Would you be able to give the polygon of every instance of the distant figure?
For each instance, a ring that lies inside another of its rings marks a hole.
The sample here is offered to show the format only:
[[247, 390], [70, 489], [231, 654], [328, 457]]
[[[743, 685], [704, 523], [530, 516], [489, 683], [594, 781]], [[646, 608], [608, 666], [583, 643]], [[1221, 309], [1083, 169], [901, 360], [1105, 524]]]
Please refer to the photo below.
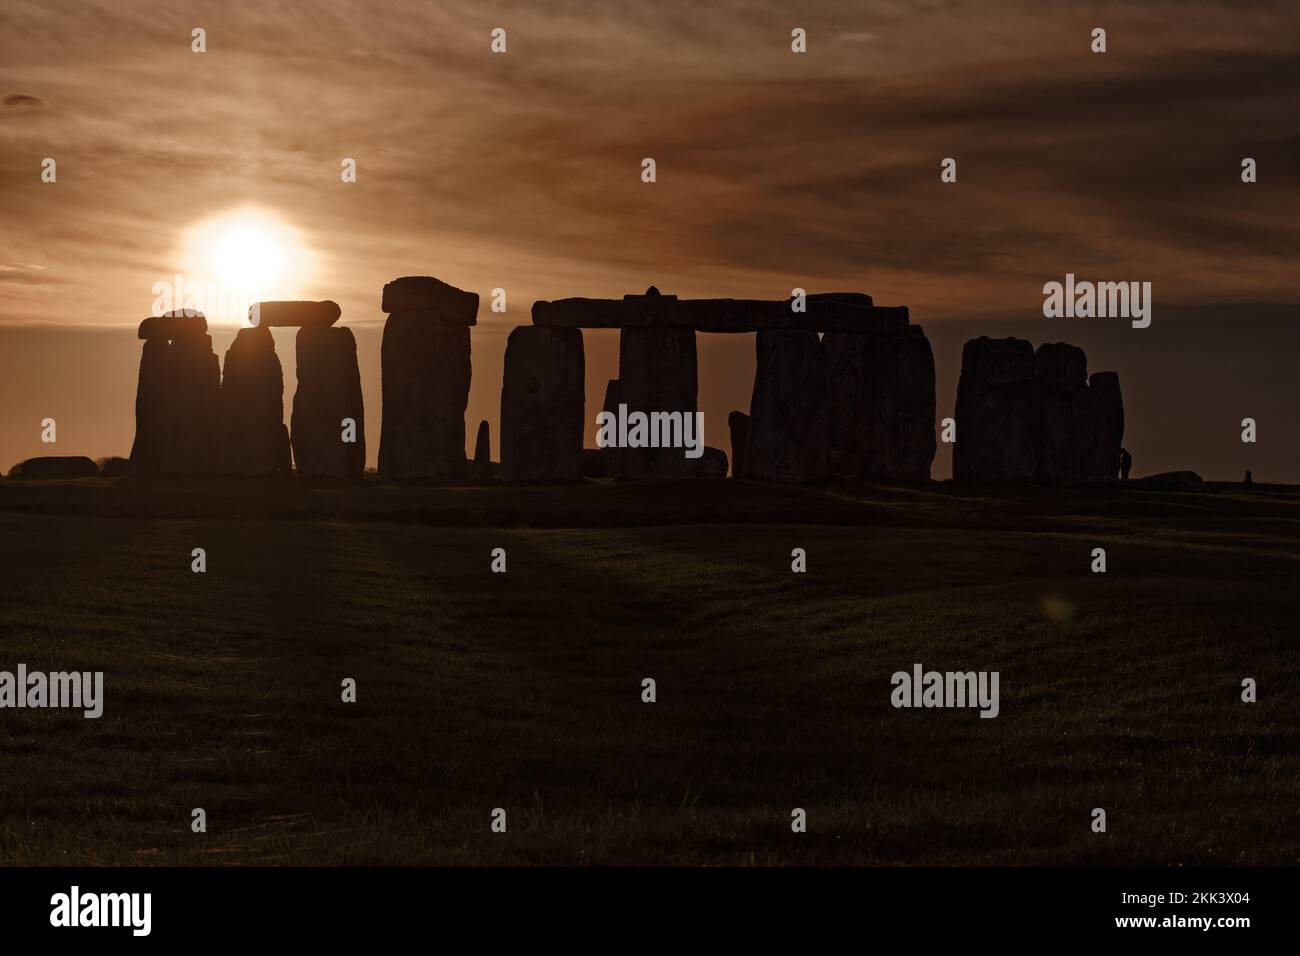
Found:
[[1127, 481], [1129, 477], [1132, 464], [1132, 456], [1125, 448], [1120, 448], [1120, 465], [1121, 479]]
[[1252, 486], [1253, 482], [1253, 476], [1251, 470], [1247, 469], [1245, 472], [1244, 481], [1244, 486], [1248, 488]]

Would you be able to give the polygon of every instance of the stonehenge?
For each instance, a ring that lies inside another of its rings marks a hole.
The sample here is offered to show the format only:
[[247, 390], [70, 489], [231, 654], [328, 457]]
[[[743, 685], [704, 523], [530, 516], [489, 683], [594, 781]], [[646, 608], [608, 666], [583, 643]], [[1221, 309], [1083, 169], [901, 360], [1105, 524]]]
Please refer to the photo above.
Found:
[[501, 472], [506, 482], [579, 479], [582, 456], [585, 363], [582, 335], [578, 329], [520, 325], [509, 334], [505, 353], [501, 403]]
[[222, 376], [218, 422], [218, 472], [225, 475], [264, 476], [289, 473], [291, 469], [289, 434], [283, 423], [283, 379], [282, 368], [269, 327], [261, 326], [240, 329], [226, 354]]
[[[863, 293], [833, 292], [780, 300], [682, 299], [655, 289], [617, 299], [573, 298], [533, 303], [531, 324], [514, 328], [507, 338], [501, 391], [500, 468], [492, 462], [487, 421], [480, 422], [472, 460], [465, 455], [465, 418], [472, 372], [470, 329], [476, 325], [479, 297], [429, 276], [405, 276], [384, 285], [379, 472], [383, 477], [513, 482], [710, 477], [732, 477], [804, 483], [837, 476], [884, 482], [926, 482], [936, 452], [934, 355], [923, 329], [910, 323], [907, 307], [881, 307]], [[138, 327], [142, 348], [130, 469], [135, 475], [280, 475], [357, 479], [366, 467], [364, 405], [354, 332], [335, 325], [342, 314], [337, 302], [260, 301], [219, 363], [204, 315], [186, 310], [147, 318]], [[1085, 352], [1070, 344], [981, 337], [965, 342], [957, 388], [952, 476], [963, 482], [1034, 481], [1053, 484], [1114, 479], [1118, 473], [1125, 412], [1117, 373], [1088, 371]], [[730, 454], [677, 426], [698, 416], [697, 332], [754, 333], [756, 361], [750, 408], [727, 416]], [[601, 407], [619, 420], [617, 443], [586, 450], [584, 328], [620, 329], [618, 377], [608, 380]], [[289, 427], [284, 422], [283, 370], [270, 329], [295, 326], [297, 384]], [[633, 438], [637, 413], [664, 441]]]
[[131, 454], [132, 470], [134, 474], [181, 476], [213, 474], [217, 466], [217, 424], [221, 385], [219, 360], [213, 349], [204, 315], [193, 312], [173, 312], [143, 320], [137, 335], [144, 340], [136, 401], [136, 434]]
[[467, 473], [464, 420], [471, 378], [469, 327], [476, 323], [479, 295], [465, 292], [431, 277], [402, 277], [385, 285], [381, 306], [387, 314], [381, 349], [382, 383], [382, 421], [379, 454], [379, 473], [385, 477], [404, 478], [466, 479]]
[[830, 392], [824, 350], [816, 332], [809, 330], [777, 330], [765, 329], [756, 334], [757, 363], [749, 416], [744, 477], [785, 482], [803, 482], [827, 478], [830, 474]]
[[359, 479], [365, 470], [366, 448], [363, 399], [355, 338], [351, 328], [314, 324], [301, 326], [295, 338], [297, 389], [294, 396], [290, 431], [295, 462], [299, 476], [344, 479]]
[[1087, 480], [1112, 480], [1117, 477], [1123, 430], [1123, 406], [1117, 373], [1100, 371], [1089, 378], [1084, 350], [1065, 343], [1045, 343], [1035, 351], [1029, 341], [1011, 338], [996, 340], [983, 337], [965, 343], [956, 406], [957, 439], [954, 449], [954, 478], [966, 481], [1038, 481], [1055, 484]]

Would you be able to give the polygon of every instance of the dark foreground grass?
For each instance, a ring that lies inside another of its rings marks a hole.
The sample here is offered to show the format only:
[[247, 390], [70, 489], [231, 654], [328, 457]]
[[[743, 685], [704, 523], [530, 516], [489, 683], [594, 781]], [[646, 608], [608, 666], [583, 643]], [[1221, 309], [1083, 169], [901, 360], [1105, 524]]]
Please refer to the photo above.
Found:
[[[105, 670], [107, 704], [99, 721], [64, 711], [0, 710], [0, 863], [472, 864], [541, 863], [829, 864], [1294, 863], [1300, 860], [1300, 657], [1296, 651], [1300, 495], [1287, 490], [1189, 495], [845, 486], [782, 489], [739, 483], [516, 488], [190, 486], [152, 489], [126, 483], [0, 483], [0, 668]], [[890, 675], [912, 666], [1001, 672], [1001, 715], [892, 709]], [[1107, 548], [1109, 573], [1089, 573], [1090, 550]], [[791, 833], [790, 808], [807, 808], [808, 833]], [[492, 548], [508, 550], [508, 573], [489, 573]], [[808, 573], [790, 573], [791, 548], [807, 549]], [[1259, 703], [1241, 703], [1240, 680], [1258, 680]], [[207, 809], [208, 833], [190, 832], [191, 808]], [[492, 808], [508, 810], [508, 833], [489, 831]], [[192, 548], [207, 549], [208, 573], [190, 573]], [[340, 702], [342, 678], [357, 679], [358, 703]], [[1107, 809], [1108, 833], [1090, 832], [1092, 808]], [[641, 703], [641, 678], [657, 680], [658, 703]]]

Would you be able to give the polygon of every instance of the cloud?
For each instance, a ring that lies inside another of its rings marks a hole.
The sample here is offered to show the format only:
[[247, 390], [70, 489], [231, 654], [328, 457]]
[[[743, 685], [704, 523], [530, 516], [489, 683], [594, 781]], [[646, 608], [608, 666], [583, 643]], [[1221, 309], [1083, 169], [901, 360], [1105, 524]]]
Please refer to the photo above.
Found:
[[40, 107], [44, 105], [44, 101], [40, 97], [22, 93], [7, 94], [0, 102], [5, 108], [29, 108]]

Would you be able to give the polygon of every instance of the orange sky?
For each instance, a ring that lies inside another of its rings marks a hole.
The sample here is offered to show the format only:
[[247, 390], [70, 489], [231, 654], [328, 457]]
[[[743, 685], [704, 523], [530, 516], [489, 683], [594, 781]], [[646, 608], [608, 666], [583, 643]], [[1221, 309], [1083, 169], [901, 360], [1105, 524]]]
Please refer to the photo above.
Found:
[[[378, 304], [383, 283], [400, 274], [430, 274], [482, 294], [505, 287], [510, 311], [479, 315], [468, 431], [498, 416], [501, 353], [508, 328], [526, 322], [533, 299], [642, 291], [649, 283], [682, 296], [786, 297], [791, 289], [868, 291], [882, 304], [907, 304], [936, 344], [941, 415], [949, 413], [962, 339], [979, 333], [1076, 342], [1088, 348], [1092, 368], [1121, 371], [1138, 471], [1190, 466], [1216, 477], [1300, 478], [1295, 426], [1296, 256], [1300, 241], [1300, 5], [1293, 3], [820, 2], [338, 3], [7, 2], [0, 12], [0, 463], [40, 453], [39, 420], [61, 408], [59, 453], [125, 454], [131, 444], [137, 322], [150, 313], [155, 283], [209, 268], [187, 244], [199, 222], [254, 205], [298, 235], [313, 267], [287, 276], [267, 297], [335, 298], [359, 337], [373, 464], [379, 430]], [[1065, 276], [1153, 282], [1153, 328], [1042, 318], [1042, 284]], [[701, 392], [708, 442], [726, 448], [725, 411], [747, 406], [753, 342], [701, 340]], [[616, 356], [610, 334], [588, 334], [589, 406], [598, 403]], [[1232, 426], [1247, 413], [1264, 420], [1259, 447], [1242, 450]], [[279, 338], [289, 400], [292, 394], [292, 341]], [[1241, 157], [1258, 160], [1259, 183], [1240, 183]], [[1090, 29], [1108, 29], [1108, 53], [1089, 52]], [[790, 53], [792, 27], [808, 30], [808, 54]], [[958, 159], [958, 183], [940, 183], [939, 161]], [[508, 53], [489, 53], [489, 32], [507, 29]], [[42, 158], [58, 160], [58, 183], [40, 182]], [[340, 182], [341, 158], [357, 159], [358, 182]], [[639, 181], [644, 156], [657, 159], [658, 183]], [[190, 52], [193, 27], [207, 30], [207, 53]]]

